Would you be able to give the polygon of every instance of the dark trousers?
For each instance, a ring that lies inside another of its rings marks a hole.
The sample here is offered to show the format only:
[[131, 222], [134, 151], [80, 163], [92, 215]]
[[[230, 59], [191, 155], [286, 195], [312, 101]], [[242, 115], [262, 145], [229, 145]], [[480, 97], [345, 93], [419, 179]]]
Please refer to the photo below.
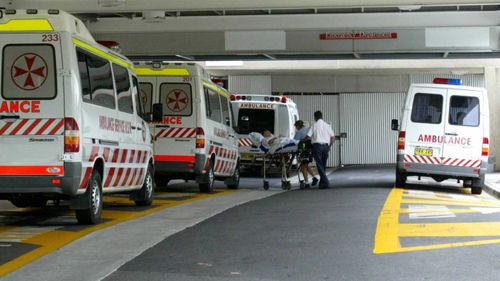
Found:
[[319, 144], [315, 143], [314, 145], [313, 143], [313, 156], [315, 160], [318, 172], [320, 176], [320, 180], [319, 185], [320, 188], [328, 188], [329, 186], [329, 181], [326, 174], [325, 169], [326, 169], [326, 165], [329, 153], [329, 145], [327, 144]]

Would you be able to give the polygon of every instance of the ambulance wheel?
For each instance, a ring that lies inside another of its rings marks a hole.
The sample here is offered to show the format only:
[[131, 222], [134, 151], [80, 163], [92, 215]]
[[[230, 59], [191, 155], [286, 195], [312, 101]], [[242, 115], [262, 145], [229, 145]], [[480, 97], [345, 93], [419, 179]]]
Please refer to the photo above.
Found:
[[406, 173], [402, 172], [403, 171], [396, 170], [396, 178], [395, 183], [396, 187], [405, 187], [406, 183], [407, 177]]
[[152, 168], [149, 164], [146, 174], [142, 188], [139, 191], [140, 200], [135, 200], [135, 204], [138, 206], [149, 206], [152, 204], [153, 200], [153, 196], [155, 187], [155, 183], [153, 177]]
[[213, 191], [214, 181], [215, 181], [214, 168], [214, 162], [215, 161], [211, 160], [207, 171], [205, 175], [205, 178], [203, 183], [199, 183], [199, 186], [200, 192], [207, 193], [209, 193]]
[[478, 195], [482, 193], [482, 191], [484, 184], [484, 179], [485, 181], [484, 175], [476, 179], [472, 179], [471, 192], [473, 194]]
[[102, 211], [103, 206], [102, 185], [102, 181], [100, 173], [94, 168], [85, 194], [84, 195], [88, 201], [89, 209], [81, 209], [75, 210], [76, 217], [79, 224], [96, 224], [100, 219]]
[[240, 167], [239, 160], [236, 164], [236, 166], [233, 174], [229, 181], [230, 183], [231, 184], [227, 184], [227, 188], [230, 189], [238, 189], [240, 180]]

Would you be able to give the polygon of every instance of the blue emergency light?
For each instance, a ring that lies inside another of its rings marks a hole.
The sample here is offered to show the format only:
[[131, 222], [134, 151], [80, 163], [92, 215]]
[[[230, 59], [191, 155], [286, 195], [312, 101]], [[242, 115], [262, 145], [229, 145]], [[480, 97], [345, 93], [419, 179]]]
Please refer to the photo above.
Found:
[[433, 83], [438, 84], [458, 85], [462, 85], [462, 80], [460, 79], [441, 78], [440, 78], [434, 78], [433, 81]]

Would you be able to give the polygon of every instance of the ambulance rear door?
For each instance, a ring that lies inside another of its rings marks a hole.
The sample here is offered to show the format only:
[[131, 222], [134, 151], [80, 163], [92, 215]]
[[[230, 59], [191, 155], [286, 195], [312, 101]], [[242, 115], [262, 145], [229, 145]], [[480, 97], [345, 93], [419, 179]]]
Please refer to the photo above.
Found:
[[480, 91], [457, 89], [448, 89], [447, 113], [445, 125], [445, 133], [446, 143], [443, 149], [443, 164], [455, 166], [468, 167], [473, 167], [478, 168], [480, 164], [483, 141], [483, 129], [480, 114], [483, 103], [483, 97]]
[[413, 98], [409, 105], [411, 110], [407, 120], [405, 131], [406, 136], [405, 155], [405, 162], [410, 162], [424, 164], [440, 165], [441, 158], [443, 151], [444, 122], [446, 122], [445, 107], [447, 92], [446, 88], [430, 88], [421, 87], [417, 88], [413, 88], [410, 93]]
[[154, 149], [155, 153], [155, 161], [164, 162], [185, 162], [194, 163], [195, 159], [196, 135], [197, 128], [195, 104], [193, 102], [197, 90], [194, 81], [194, 77], [189, 76], [183, 77], [174, 76], [172, 77], [158, 77], [156, 86], [157, 90], [157, 102], [163, 104], [163, 113], [164, 115], [162, 124], [155, 124], [155, 128], [154, 134], [156, 138]]
[[0, 163], [0, 175], [40, 175], [45, 176], [64, 175], [62, 157], [64, 150], [64, 94], [63, 79], [59, 79], [58, 72], [63, 69], [61, 53], [61, 34], [56, 32], [44, 34], [3, 34], [0, 42], [2, 71], [0, 102], [0, 140], [1, 144]]

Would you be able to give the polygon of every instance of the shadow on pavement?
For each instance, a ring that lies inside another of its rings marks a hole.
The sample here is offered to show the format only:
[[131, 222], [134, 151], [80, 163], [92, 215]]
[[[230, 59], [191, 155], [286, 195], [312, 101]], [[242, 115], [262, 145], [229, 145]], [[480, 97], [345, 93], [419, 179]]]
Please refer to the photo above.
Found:
[[394, 186], [395, 176], [395, 165], [361, 165], [357, 166], [348, 166], [340, 167], [329, 175], [331, 188], [348, 187], [374, 187], [391, 188]]

